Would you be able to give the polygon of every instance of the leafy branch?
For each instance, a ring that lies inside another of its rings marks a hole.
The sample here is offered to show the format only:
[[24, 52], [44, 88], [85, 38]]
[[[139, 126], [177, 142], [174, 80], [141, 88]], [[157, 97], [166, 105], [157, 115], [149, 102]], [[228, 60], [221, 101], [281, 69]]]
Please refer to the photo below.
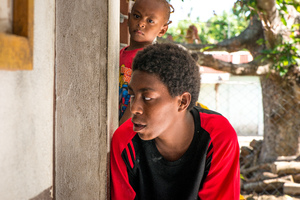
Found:
[[[267, 60], [271, 62], [272, 64], [271, 69], [272, 69], [279, 73], [280, 76], [283, 76], [287, 74], [287, 72], [295, 66], [300, 66], [300, 51], [295, 44], [300, 44], [300, 40], [299, 38], [295, 38], [292, 40], [287, 42], [283, 42], [282, 44], [277, 45], [272, 49], [268, 49], [262, 50], [261, 55], [257, 57], [256, 56], [256, 60], [261, 60], [259, 61], [263, 62]], [[260, 42], [262, 41], [257, 41]]]

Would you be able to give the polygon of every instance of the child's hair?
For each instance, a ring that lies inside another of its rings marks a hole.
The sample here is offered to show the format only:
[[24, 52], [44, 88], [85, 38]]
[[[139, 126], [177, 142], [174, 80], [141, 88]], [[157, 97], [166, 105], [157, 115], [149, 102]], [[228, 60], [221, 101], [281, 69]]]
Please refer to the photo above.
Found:
[[[170, 4], [169, 4], [167, 0], [155, 0], [161, 2], [164, 6], [167, 11], [165, 17], [166, 21], [166, 25], [168, 25], [172, 23], [173, 22], [168, 19], [170, 19], [170, 15], [172, 12], [173, 14], [175, 10], [174, 7]], [[137, 1], [139, 0], [135, 0], [135, 2]], [[132, 9], [134, 7], [133, 5]], [[152, 1], [154, 0], [150, 0]]]
[[166, 12], [166, 16], [167, 24], [165, 25], [168, 25], [172, 23], [172, 21], [170, 21], [170, 15], [172, 12], [173, 14], [175, 10], [173, 6], [165, 0], [160, 0], [163, 4], [164, 2], [164, 4], [166, 8], [166, 10], [168, 10], [167, 14]]
[[147, 47], [143, 50], [138, 52], [136, 56], [133, 61], [132, 69], [133, 71], [138, 70], [146, 72], [152, 74], [157, 75], [162, 82], [166, 85], [171, 96], [174, 97], [182, 94], [185, 92], [189, 92], [191, 95], [191, 101], [188, 110], [190, 110], [195, 104], [198, 98], [200, 90], [200, 77], [199, 68], [195, 60], [190, 53], [177, 45], [168, 43], [161, 44], [157, 44], [151, 45]]

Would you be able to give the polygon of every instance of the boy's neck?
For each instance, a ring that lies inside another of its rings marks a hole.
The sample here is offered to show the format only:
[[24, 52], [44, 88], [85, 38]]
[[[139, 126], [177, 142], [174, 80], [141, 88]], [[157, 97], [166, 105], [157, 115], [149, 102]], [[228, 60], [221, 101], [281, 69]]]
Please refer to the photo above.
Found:
[[156, 138], [155, 141], [156, 146], [161, 155], [167, 160], [170, 161], [175, 161], [179, 159], [186, 152], [190, 145], [194, 136], [195, 128], [194, 123], [194, 119], [192, 115], [189, 111], [187, 111], [184, 118], [174, 123], [174, 129], [176, 130], [170, 130], [171, 134], [169, 134], [169, 136], [162, 138]]
[[137, 49], [144, 48], [147, 46], [152, 44], [153, 43], [145, 42], [138, 42], [130, 41], [130, 44], [126, 50], [133, 50]]

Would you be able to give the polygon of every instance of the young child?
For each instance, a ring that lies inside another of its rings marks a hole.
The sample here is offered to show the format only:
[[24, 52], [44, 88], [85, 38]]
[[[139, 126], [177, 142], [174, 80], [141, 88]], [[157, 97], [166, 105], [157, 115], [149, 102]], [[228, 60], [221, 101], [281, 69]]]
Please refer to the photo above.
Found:
[[168, 29], [169, 20], [170, 14], [170, 4], [165, 0], [136, 0], [129, 15], [128, 22], [130, 37], [130, 45], [120, 50], [120, 66], [119, 89], [119, 124], [121, 124], [125, 121], [130, 117], [130, 112], [127, 108], [129, 104], [130, 97], [128, 94], [128, 84], [130, 80], [132, 71], [131, 67], [133, 58], [134, 58], [136, 53], [141, 50], [145, 47], [153, 43], [153, 42], [157, 36], [160, 37], [164, 35]]
[[238, 200], [240, 189], [239, 183], [240, 179], [239, 168], [239, 147], [236, 133], [226, 118], [215, 112], [194, 106], [197, 100], [200, 88], [200, 76], [197, 64], [187, 51], [173, 44], [155, 44], [146, 47], [135, 56], [133, 63], [133, 73], [128, 87], [131, 100], [130, 108], [131, 118], [116, 130], [113, 136], [111, 148], [111, 200], [153, 199], [158, 200], [185, 200], [194, 199], [217, 200]]

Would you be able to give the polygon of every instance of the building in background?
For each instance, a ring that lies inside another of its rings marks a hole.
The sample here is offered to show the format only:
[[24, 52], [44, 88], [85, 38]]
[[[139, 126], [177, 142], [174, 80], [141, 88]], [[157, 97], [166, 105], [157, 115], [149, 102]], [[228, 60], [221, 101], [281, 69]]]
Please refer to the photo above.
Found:
[[[234, 76], [229, 74], [231, 73], [224, 72], [203, 66], [200, 67], [201, 77], [201, 88], [198, 101], [202, 103], [212, 110], [219, 112], [227, 118], [233, 126], [239, 136], [263, 136], [263, 118], [262, 95], [261, 87], [259, 78], [255, 76]], [[223, 52], [209, 52], [216, 58], [227, 62], [231, 62], [235, 64], [246, 63], [253, 59], [249, 52], [242, 51], [240, 52], [231, 53]]]

